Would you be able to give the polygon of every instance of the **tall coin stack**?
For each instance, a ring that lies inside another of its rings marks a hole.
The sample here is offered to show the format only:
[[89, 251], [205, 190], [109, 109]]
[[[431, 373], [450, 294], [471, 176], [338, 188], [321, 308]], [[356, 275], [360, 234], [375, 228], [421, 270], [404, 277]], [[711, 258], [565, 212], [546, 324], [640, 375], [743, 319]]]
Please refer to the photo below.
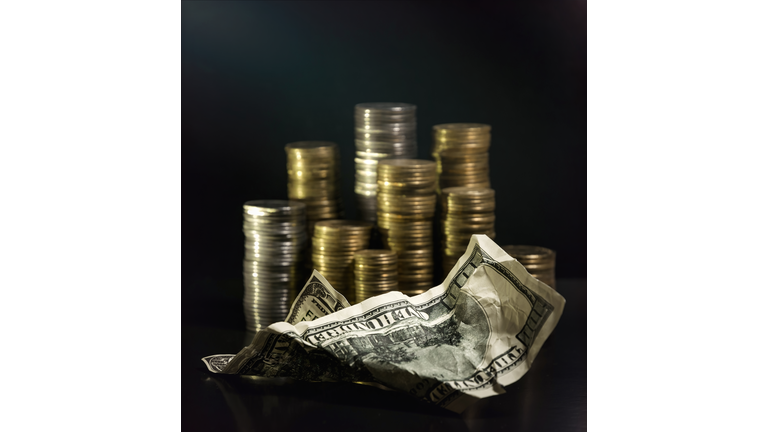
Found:
[[299, 286], [303, 282], [300, 267], [306, 252], [307, 237], [306, 230], [306, 206], [302, 202], [275, 200], [248, 201], [244, 205], [244, 216], [243, 231], [245, 235], [245, 255], [243, 263], [244, 289], [243, 302], [247, 329], [255, 332], [272, 323], [284, 320]]
[[369, 248], [373, 224], [367, 222], [344, 220], [317, 221], [312, 242], [312, 259], [315, 269], [323, 275], [334, 288], [342, 294], [352, 304], [356, 303], [355, 298], [354, 267], [354, 256], [357, 251]]
[[398, 287], [397, 276], [397, 256], [395, 252], [390, 250], [374, 249], [366, 249], [355, 253], [354, 271], [355, 275], [356, 302], [360, 302], [368, 298], [391, 291], [396, 291]]
[[432, 154], [436, 161], [439, 178], [438, 193], [444, 188], [461, 186], [470, 187], [490, 187], [489, 164], [488, 152], [490, 147], [491, 127], [485, 124], [469, 123], [448, 123], [433, 126], [433, 141]]
[[539, 246], [521, 245], [508, 245], [501, 248], [511, 256], [519, 261], [533, 277], [546, 284], [556, 290], [555, 271], [555, 262], [556, 254], [553, 250]]
[[385, 248], [396, 252], [398, 259], [398, 290], [407, 295], [419, 294], [433, 286], [433, 247], [432, 232], [436, 200], [435, 190], [436, 184], [436, 175], [435, 162], [415, 159], [391, 159], [379, 161], [378, 168], [377, 221], [383, 244]]
[[342, 208], [340, 196], [340, 156], [338, 147], [334, 142], [314, 141], [303, 141], [286, 144], [288, 179], [288, 195], [290, 200], [298, 200], [306, 204], [307, 220], [308, 231], [311, 236], [316, 222], [321, 220], [338, 219], [342, 217]]
[[360, 103], [355, 106], [356, 181], [355, 186], [358, 214], [358, 219], [372, 222], [376, 222], [377, 190], [377, 165], [380, 160], [387, 159], [411, 159], [417, 157], [416, 128], [416, 105], [404, 103], [380, 103]]
[[442, 190], [441, 200], [442, 214], [441, 224], [443, 265], [443, 272], [446, 277], [460, 257], [464, 254], [473, 234], [486, 234], [490, 239], [495, 239], [495, 191], [489, 188], [469, 187], [450, 187]]

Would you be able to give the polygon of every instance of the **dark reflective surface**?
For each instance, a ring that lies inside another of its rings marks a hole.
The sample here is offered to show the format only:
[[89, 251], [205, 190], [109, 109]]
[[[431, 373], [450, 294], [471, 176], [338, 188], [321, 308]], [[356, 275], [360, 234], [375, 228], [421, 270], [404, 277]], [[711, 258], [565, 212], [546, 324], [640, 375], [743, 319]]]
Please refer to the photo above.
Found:
[[311, 383], [292, 380], [210, 374], [200, 359], [206, 355], [236, 353], [251, 340], [254, 334], [244, 331], [244, 322], [239, 307], [238, 281], [217, 282], [217, 297], [185, 299], [183, 307], [181, 376], [182, 382], [182, 430], [218, 431], [325, 430], [332, 428], [370, 430], [478, 431], [484, 430], [537, 431], [586, 431], [587, 390], [586, 379], [586, 279], [558, 279], [558, 290], [566, 299], [567, 303], [559, 324], [540, 352], [529, 372], [517, 382], [506, 387], [506, 394], [480, 400], [461, 414], [435, 407], [395, 391], [386, 391], [370, 386], [347, 383]]

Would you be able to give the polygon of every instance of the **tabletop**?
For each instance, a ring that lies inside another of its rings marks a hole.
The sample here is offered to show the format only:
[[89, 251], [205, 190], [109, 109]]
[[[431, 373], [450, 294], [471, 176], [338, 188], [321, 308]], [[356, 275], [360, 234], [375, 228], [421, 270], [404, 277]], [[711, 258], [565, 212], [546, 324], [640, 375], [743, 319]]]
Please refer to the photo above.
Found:
[[283, 431], [320, 429], [381, 431], [404, 430], [476, 431], [491, 430], [534, 431], [581, 431], [587, 428], [587, 360], [586, 279], [557, 279], [557, 290], [567, 300], [563, 314], [553, 333], [545, 343], [530, 369], [520, 380], [505, 387], [506, 393], [480, 400], [460, 414], [436, 407], [396, 391], [389, 391], [371, 386], [351, 383], [312, 383], [283, 378], [268, 378], [215, 374], [207, 370], [200, 358], [213, 354], [235, 354], [253, 338], [253, 333], [245, 331], [238, 281], [199, 281], [194, 283], [211, 285], [216, 295], [184, 297], [182, 307], [182, 357], [181, 361], [182, 431]]

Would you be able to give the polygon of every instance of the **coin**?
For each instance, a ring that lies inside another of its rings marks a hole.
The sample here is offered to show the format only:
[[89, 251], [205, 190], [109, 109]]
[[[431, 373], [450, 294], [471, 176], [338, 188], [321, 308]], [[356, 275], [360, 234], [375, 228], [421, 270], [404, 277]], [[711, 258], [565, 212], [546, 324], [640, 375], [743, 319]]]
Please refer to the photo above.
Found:
[[433, 137], [432, 154], [436, 161], [439, 178], [438, 191], [441, 195], [443, 189], [458, 186], [469, 186], [490, 188], [489, 163], [488, 151], [490, 147], [491, 131], [490, 125], [475, 123], [448, 123], [433, 125]]
[[308, 239], [306, 232], [306, 204], [296, 201], [270, 200], [255, 200], [246, 202], [243, 206], [243, 228], [244, 238], [243, 282], [244, 288], [243, 305], [247, 330], [256, 331], [284, 318], [303, 278], [301, 263], [305, 258]]
[[541, 246], [523, 245], [508, 245], [501, 247], [505, 252], [520, 262], [532, 276], [544, 283], [555, 289], [555, 269], [556, 253], [552, 250]]
[[398, 257], [397, 270], [399, 289], [411, 289], [413, 283], [432, 282], [433, 273], [432, 256], [433, 243], [432, 238], [432, 224], [437, 202], [435, 191], [437, 183], [437, 167], [434, 161], [411, 159], [387, 159], [378, 163], [378, 195], [377, 220], [378, 228], [384, 247], [396, 252]]
[[351, 304], [355, 303], [354, 265], [355, 252], [369, 248], [373, 224], [369, 222], [346, 220], [324, 220], [316, 223], [312, 241], [312, 258], [313, 266], [328, 280], [332, 287], [341, 293]]
[[[300, 141], [286, 144], [285, 148], [287, 160], [288, 186], [288, 195], [290, 199], [299, 200], [306, 204], [306, 227], [310, 244], [316, 222], [324, 220], [338, 219], [343, 217], [343, 209], [340, 195], [341, 187], [341, 169], [339, 149], [337, 143], [325, 141]], [[311, 271], [311, 260], [305, 260], [305, 268]]]
[[356, 170], [354, 191], [358, 198], [356, 201], [359, 218], [366, 221], [375, 222], [376, 218], [377, 201], [359, 199], [364, 198], [376, 197], [377, 191], [378, 163], [383, 160], [415, 158], [417, 153], [416, 134], [416, 106], [411, 104], [386, 102], [358, 103], [354, 110], [354, 117], [355, 125], [354, 132], [356, 152], [355, 164]]
[[398, 286], [397, 260], [397, 256], [395, 252], [391, 250], [377, 249], [358, 250], [355, 254], [354, 266], [356, 298], [357, 302], [359, 302], [376, 295], [382, 294], [386, 292], [396, 290]]
[[442, 213], [440, 223], [442, 265], [443, 273], [446, 277], [457, 261], [465, 252], [473, 234], [485, 234], [491, 238], [495, 238], [495, 190], [488, 188], [464, 187], [447, 187], [442, 189], [441, 201]]

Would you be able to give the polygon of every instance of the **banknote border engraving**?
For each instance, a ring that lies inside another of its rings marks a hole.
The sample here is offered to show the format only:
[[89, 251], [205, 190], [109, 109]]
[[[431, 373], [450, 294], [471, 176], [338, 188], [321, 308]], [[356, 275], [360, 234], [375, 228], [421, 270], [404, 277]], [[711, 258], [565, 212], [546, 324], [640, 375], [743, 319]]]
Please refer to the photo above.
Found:
[[500, 263], [492, 258], [476, 245], [483, 255], [483, 262], [498, 272], [530, 302], [532, 309], [522, 329], [516, 336], [526, 347], [529, 347], [541, 328], [541, 324], [543, 324], [554, 309], [554, 306], [535, 293], [523, 284], [510, 270]]
[[[483, 264], [496, 271], [502, 276], [519, 292], [526, 298], [531, 306], [531, 312], [526, 319], [526, 323], [516, 337], [523, 344], [525, 349], [514, 346], [493, 359], [487, 367], [475, 372], [464, 380], [453, 380], [437, 384], [428, 390], [425, 399], [440, 406], [445, 407], [464, 394], [462, 390], [479, 390], [492, 386], [498, 376], [517, 366], [527, 357], [528, 349], [543, 324], [554, 309], [552, 305], [527, 287], [508, 269], [502, 264], [494, 259], [476, 243], [471, 256], [454, 276], [445, 294], [452, 300], [451, 307], [458, 297], [457, 293], [464, 285], [479, 267]], [[518, 355], [510, 364], [506, 358], [511, 356], [513, 351], [517, 351]], [[436, 400], [434, 396], [436, 392], [440, 393], [444, 396]], [[503, 360], [506, 364], [499, 364]], [[470, 266], [469, 275], [467, 271]]]
[[[370, 321], [382, 315], [391, 310], [404, 308], [409, 306], [417, 310], [424, 310], [440, 302], [444, 302], [449, 309], [453, 308], [459, 291], [474, 272], [485, 260], [487, 256], [478, 245], [476, 245], [472, 257], [462, 266], [462, 270], [455, 275], [447, 290], [442, 294], [435, 297], [424, 303], [418, 304], [414, 304], [407, 300], [399, 300], [392, 302], [383, 304], [362, 314], [353, 316], [345, 320], [334, 322], [308, 329], [301, 337], [306, 340], [313, 335], [337, 328]], [[460, 275], [464, 277], [457, 281]], [[451, 300], [445, 301], [450, 296]]]
[[[487, 367], [477, 371], [470, 376], [463, 380], [455, 380], [439, 383], [430, 388], [426, 393], [425, 399], [444, 408], [457, 398], [463, 395], [463, 390], [481, 390], [492, 386], [496, 381], [496, 377], [517, 366], [527, 357], [527, 350], [522, 350], [516, 346], [513, 347], [493, 359]], [[502, 360], [506, 361], [505, 357], [509, 357], [515, 348], [520, 353], [513, 362], [502, 365], [499, 369], [499, 364]], [[431, 400], [433, 395], [442, 388], [442, 394], [444, 395], [441, 399]]]
[[[323, 284], [314, 274], [311, 279], [307, 284], [307, 292], [299, 298], [294, 306], [291, 315], [284, 321], [289, 322], [298, 322], [294, 320], [298, 317], [298, 314], [304, 304], [309, 301], [309, 296], [312, 296], [316, 298], [330, 311], [335, 312], [342, 309], [341, 302], [337, 303], [336, 308], [330, 306], [325, 300], [328, 296], [328, 294], [323, 288]], [[321, 288], [317, 288], [316, 285], [319, 285]]]

